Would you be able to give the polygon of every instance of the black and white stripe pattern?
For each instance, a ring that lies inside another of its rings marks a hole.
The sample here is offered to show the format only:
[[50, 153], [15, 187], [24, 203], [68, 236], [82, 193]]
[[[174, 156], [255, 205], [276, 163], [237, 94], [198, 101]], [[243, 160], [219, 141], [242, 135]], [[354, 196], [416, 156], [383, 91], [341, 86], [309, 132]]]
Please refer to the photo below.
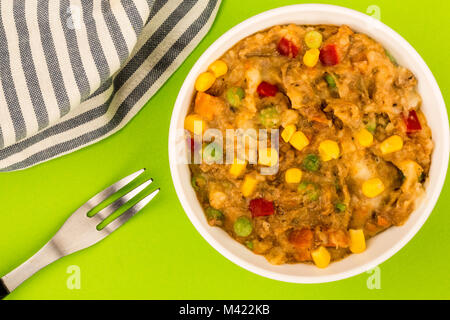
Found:
[[76, 150], [105, 138], [123, 127], [142, 107], [178, 67], [209, 29], [220, 5], [220, 0], [48, 0], [0, 0], [0, 171], [20, 170]]

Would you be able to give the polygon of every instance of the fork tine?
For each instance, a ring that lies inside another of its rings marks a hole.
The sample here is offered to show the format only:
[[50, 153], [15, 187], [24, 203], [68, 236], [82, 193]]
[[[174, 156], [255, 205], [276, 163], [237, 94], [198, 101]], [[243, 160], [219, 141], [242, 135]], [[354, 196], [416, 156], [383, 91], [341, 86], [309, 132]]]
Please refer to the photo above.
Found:
[[143, 190], [154, 181], [151, 179], [148, 180], [129, 192], [106, 207], [94, 215], [98, 220], [102, 221], [108, 217], [111, 214], [117, 210], [126, 203], [133, 198]]
[[132, 207], [130, 208], [117, 218], [105, 227], [102, 231], [105, 230], [110, 233], [111, 233], [128, 221], [131, 218], [142, 209], [159, 193], [160, 189], [158, 188], [139, 202]]
[[110, 196], [120, 190], [134, 180], [143, 173], [146, 169], [144, 168], [124, 178], [97, 194], [85, 203], [81, 208], [88, 212], [95, 207], [105, 200]]

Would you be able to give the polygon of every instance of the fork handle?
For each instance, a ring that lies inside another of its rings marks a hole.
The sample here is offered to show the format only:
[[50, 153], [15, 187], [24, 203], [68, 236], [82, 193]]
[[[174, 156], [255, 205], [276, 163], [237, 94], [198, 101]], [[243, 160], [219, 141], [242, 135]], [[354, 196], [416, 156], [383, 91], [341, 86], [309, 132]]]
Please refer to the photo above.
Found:
[[9, 294], [9, 290], [7, 289], [5, 284], [4, 283], [2, 279], [0, 279], [0, 300], [4, 298]]
[[61, 252], [51, 239], [46, 245], [45, 245], [29, 259], [0, 279], [0, 299], [4, 298], [8, 294], [16, 288], [24, 281], [41, 269], [51, 263], [57, 260], [63, 256], [62, 252]]

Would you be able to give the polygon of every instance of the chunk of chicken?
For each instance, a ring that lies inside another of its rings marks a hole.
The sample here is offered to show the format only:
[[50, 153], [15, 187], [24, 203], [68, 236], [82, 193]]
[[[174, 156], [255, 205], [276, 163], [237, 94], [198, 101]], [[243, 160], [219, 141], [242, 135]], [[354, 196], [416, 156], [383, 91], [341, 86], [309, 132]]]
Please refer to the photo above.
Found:
[[300, 109], [307, 106], [315, 106], [320, 105], [320, 99], [315, 93], [311, 84], [308, 76], [301, 67], [301, 63], [299, 61], [295, 61], [287, 64], [282, 67], [282, 78], [284, 87], [285, 87], [287, 96], [290, 98], [291, 102], [292, 108], [296, 109]]

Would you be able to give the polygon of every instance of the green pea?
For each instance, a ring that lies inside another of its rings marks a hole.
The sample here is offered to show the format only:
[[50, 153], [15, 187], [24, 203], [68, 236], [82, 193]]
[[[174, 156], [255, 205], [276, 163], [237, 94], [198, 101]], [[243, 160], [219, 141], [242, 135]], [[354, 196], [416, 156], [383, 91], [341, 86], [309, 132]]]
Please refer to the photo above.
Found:
[[298, 186], [298, 190], [301, 191], [305, 190], [307, 187], [309, 183], [307, 182], [301, 182]]
[[232, 107], [236, 108], [240, 107], [241, 101], [245, 96], [245, 91], [240, 87], [230, 87], [226, 92], [226, 98]]
[[201, 187], [205, 185], [206, 183], [206, 181], [204, 177], [200, 176], [193, 176], [191, 179], [191, 184], [194, 189], [194, 190], [199, 191]]
[[297, 190], [307, 196], [310, 201], [315, 201], [319, 199], [321, 192], [319, 187], [317, 184], [304, 181], [300, 183]]
[[223, 220], [224, 218], [224, 217], [223, 213], [219, 210], [215, 209], [211, 207], [210, 207], [206, 209], [206, 214], [209, 220]]
[[304, 168], [305, 169], [309, 171], [314, 171], [312, 172], [319, 170], [320, 166], [320, 160], [318, 156], [314, 154], [310, 154], [306, 156], [303, 161], [302, 164]]
[[317, 201], [319, 199], [320, 195], [320, 191], [317, 189], [313, 190], [311, 190], [307, 193], [309, 200], [313, 201]]
[[366, 125], [366, 129], [373, 134], [375, 133], [376, 129], [376, 123], [370, 123]]
[[243, 217], [239, 217], [235, 222], [233, 227], [235, 232], [238, 236], [245, 237], [246, 237], [251, 234], [253, 228], [252, 223], [248, 217], [242, 216]]
[[251, 250], [253, 250], [253, 242], [251, 241], [246, 241], [245, 243], [247, 247]]
[[203, 149], [203, 160], [208, 164], [217, 163], [221, 163], [223, 159], [223, 155], [222, 146], [215, 142], [213, 142], [209, 144]]
[[344, 212], [346, 209], [346, 205], [343, 203], [337, 203], [335, 206], [336, 211], [339, 212]]
[[327, 73], [325, 76], [325, 79], [327, 83], [330, 88], [336, 88], [336, 82], [333, 76], [332, 75]]
[[280, 120], [280, 116], [277, 110], [274, 106], [269, 106], [260, 111], [259, 118], [262, 125], [266, 128], [274, 128], [279, 126]]

